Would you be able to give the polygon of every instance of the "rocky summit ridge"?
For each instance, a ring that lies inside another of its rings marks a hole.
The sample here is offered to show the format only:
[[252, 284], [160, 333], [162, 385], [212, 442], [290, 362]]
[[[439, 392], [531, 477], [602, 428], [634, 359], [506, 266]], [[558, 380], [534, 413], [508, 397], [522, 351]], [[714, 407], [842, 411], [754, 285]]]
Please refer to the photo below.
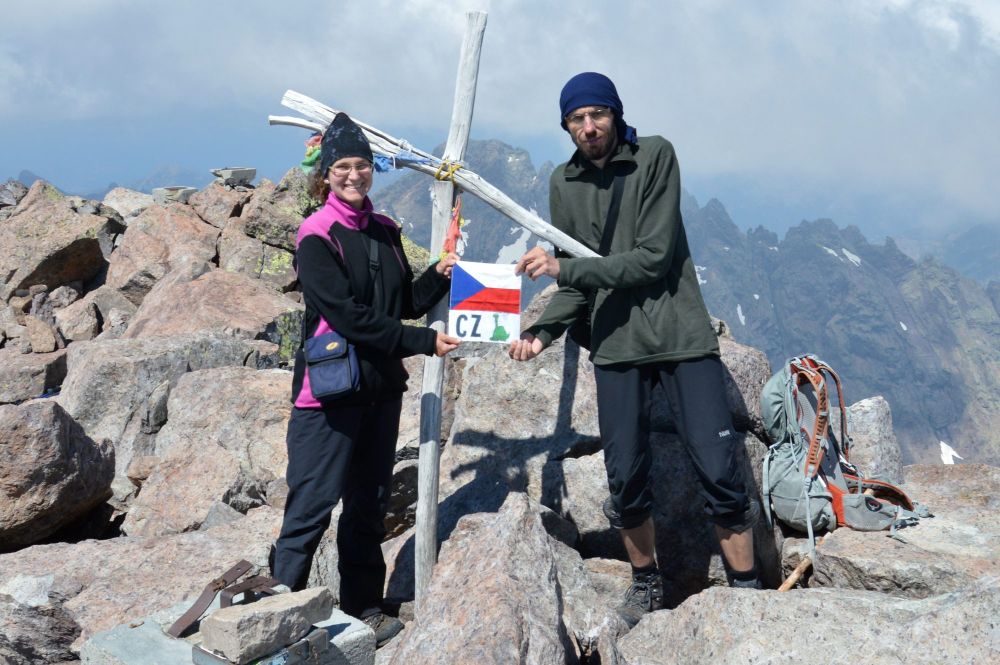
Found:
[[[191, 662], [192, 647], [207, 629], [164, 650], [121, 651], [123, 644], [167, 639], [162, 632], [212, 579], [243, 558], [265, 573], [286, 496], [284, 434], [290, 410], [291, 354], [299, 342], [302, 306], [291, 264], [295, 232], [308, 205], [301, 174], [293, 170], [280, 182], [239, 189], [211, 183], [183, 203], [157, 204], [137, 191], [113, 190], [102, 202], [68, 197], [46, 182], [0, 191], [0, 621], [0, 664]], [[826, 536], [803, 587], [787, 592], [730, 590], [712, 530], [694, 501], [693, 471], [664, 409], [652, 417], [658, 550], [670, 609], [651, 614], [629, 633], [613, 611], [630, 579], [620, 541], [600, 511], [607, 490], [598, 435], [592, 371], [578, 347], [561, 339], [532, 363], [514, 364], [499, 345], [467, 346], [446, 360], [438, 533], [442, 548], [424, 608], [414, 618], [414, 517], [420, 398], [414, 389], [405, 395], [384, 549], [388, 565], [387, 594], [408, 624], [404, 632], [376, 653], [369, 637], [350, 658], [325, 646], [303, 662], [621, 664], [847, 661], [860, 655], [872, 663], [993, 663], [1000, 657], [1000, 527], [996, 519], [1000, 470], [987, 464], [906, 465], [892, 421], [899, 405], [878, 395], [852, 403], [848, 412], [857, 461], [896, 480], [936, 514], [897, 538], [840, 529]], [[316, 554], [302, 616], [289, 623], [297, 597], [246, 606], [268, 630], [248, 635], [238, 611], [216, 614], [217, 644], [257, 655], [295, 643], [312, 641], [339, 589], [335, 525]], [[740, 460], [757, 491], [765, 444], [758, 397], [772, 367], [764, 350], [743, 344], [727, 331], [742, 326], [727, 309], [730, 326], [718, 323], [730, 409], [745, 446]], [[800, 536], [758, 523], [754, 530], [761, 572], [772, 590], [798, 564], [804, 550]], [[911, 280], [913, 269], [893, 253], [838, 236], [825, 244], [845, 261], [873, 262], [879, 250]], [[524, 320], [533, 320], [550, 296], [551, 288], [530, 301]], [[420, 385], [422, 358], [407, 359], [411, 387]], [[714, 262], [702, 273], [712, 286]]]

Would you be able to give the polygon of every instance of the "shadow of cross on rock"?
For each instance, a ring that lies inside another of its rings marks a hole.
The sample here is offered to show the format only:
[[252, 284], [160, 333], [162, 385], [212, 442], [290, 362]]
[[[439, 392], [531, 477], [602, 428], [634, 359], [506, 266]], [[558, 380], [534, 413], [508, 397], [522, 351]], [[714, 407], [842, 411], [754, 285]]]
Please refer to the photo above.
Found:
[[[516, 363], [508, 358], [506, 348], [492, 348], [479, 357], [466, 357], [450, 437], [441, 454], [440, 499], [437, 528], [440, 542], [448, 539], [461, 515], [479, 512], [496, 512], [511, 492], [522, 492], [552, 510], [544, 522], [552, 535], [578, 549], [584, 557], [626, 559], [619, 534], [610, 527], [600, 508], [609, 491], [600, 443], [592, 366], [574, 343], [558, 340], [532, 362]], [[657, 528], [657, 554], [668, 585], [668, 600], [675, 604], [706, 587], [725, 583], [725, 574], [713, 528], [704, 515], [695, 471], [662, 404], [663, 394], [655, 392], [652, 419], [654, 518]], [[770, 372], [762, 353], [749, 383], [727, 368], [730, 402], [734, 393], [740, 402], [732, 406], [737, 429], [754, 428], [756, 408], [760, 389]], [[392, 570], [387, 595], [399, 601], [413, 598], [412, 535], [409, 531], [385, 546]], [[778, 584], [779, 559], [773, 539], [759, 524], [756, 541], [764, 578], [772, 585]], [[753, 471], [767, 446], [749, 433], [739, 460], [753, 495], [760, 495]], [[525, 314], [525, 320], [533, 320], [532, 311], [544, 307], [548, 293], [542, 293]], [[737, 350], [756, 351], [727, 340], [730, 354]]]

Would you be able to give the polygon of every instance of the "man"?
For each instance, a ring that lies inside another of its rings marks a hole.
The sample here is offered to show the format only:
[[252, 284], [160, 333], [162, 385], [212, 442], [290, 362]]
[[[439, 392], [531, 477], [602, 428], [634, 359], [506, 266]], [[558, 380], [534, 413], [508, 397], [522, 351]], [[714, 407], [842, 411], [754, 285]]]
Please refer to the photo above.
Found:
[[[650, 394], [660, 384], [699, 478], [707, 516], [714, 522], [733, 586], [760, 588], [753, 556], [752, 528], [760, 509], [748, 499], [737, 455], [739, 440], [730, 421], [718, 344], [702, 298], [679, 210], [680, 178], [672, 145], [660, 136], [638, 138], [623, 118], [623, 105], [610, 78], [589, 71], [569, 79], [560, 96], [562, 123], [577, 148], [571, 158], [552, 173], [550, 184], [551, 224], [597, 251], [606, 225], [613, 226], [608, 254], [597, 258], [556, 258], [537, 247], [520, 258], [515, 270], [535, 279], [545, 274], [556, 279], [559, 287], [542, 315], [508, 350], [514, 360], [531, 360], [573, 323], [589, 325], [591, 359], [594, 364], [599, 422], [610, 493], [603, 507], [613, 527], [619, 529], [632, 566], [633, 582], [618, 613], [633, 627], [645, 613], [663, 608], [662, 580], [655, 559], [650, 482], [651, 455], [649, 442]], [[614, 197], [615, 179], [620, 179], [620, 196]]]

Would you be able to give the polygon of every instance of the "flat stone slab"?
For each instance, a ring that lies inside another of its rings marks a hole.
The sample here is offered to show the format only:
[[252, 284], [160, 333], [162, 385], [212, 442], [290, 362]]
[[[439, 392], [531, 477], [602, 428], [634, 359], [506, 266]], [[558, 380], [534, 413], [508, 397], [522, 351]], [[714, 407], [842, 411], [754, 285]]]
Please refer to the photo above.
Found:
[[250, 167], [222, 167], [224, 168], [211, 169], [210, 172], [217, 177], [217, 182], [224, 185], [233, 186], [247, 186], [256, 176], [256, 168]]
[[[173, 638], [164, 632], [188, 607], [186, 602], [129, 624], [123, 624], [92, 636], [84, 644], [80, 653], [82, 665], [178, 665], [192, 663], [196, 665], [236, 665], [234, 661], [203, 647], [203, 633], [197, 632], [182, 639]], [[359, 620], [333, 607], [326, 619], [316, 622], [303, 638], [288, 646], [256, 659], [255, 665], [375, 665], [375, 637], [372, 629]], [[220, 611], [218, 596], [208, 611], [208, 616]]]
[[[275, 653], [254, 661], [254, 665], [325, 665], [341, 662], [336, 660], [330, 660], [329, 652], [330, 648], [329, 636], [326, 630], [317, 628], [295, 643]], [[201, 645], [196, 645], [192, 648], [191, 661], [196, 665], [234, 665], [234, 662], [206, 650]]]
[[329, 618], [314, 625], [328, 633], [330, 647], [325, 663], [332, 665], [373, 665], [375, 661], [375, 650], [376, 646], [375, 635], [371, 628], [358, 619], [335, 608], [331, 613]]
[[183, 186], [168, 186], [168, 187], [153, 188], [152, 193], [154, 203], [162, 205], [173, 202], [187, 203], [190, 198], [197, 190], [196, 188]]
[[186, 610], [189, 604], [180, 604], [172, 608], [129, 624], [121, 624], [109, 630], [93, 634], [83, 645], [80, 652], [82, 665], [176, 665], [190, 663], [192, 643], [198, 640], [197, 634], [189, 639], [176, 639], [163, 632], [176, 618]]
[[[902, 486], [912, 499], [926, 505], [935, 516], [898, 532], [902, 542], [887, 537], [887, 532], [863, 532], [842, 528], [828, 535], [817, 549], [817, 560], [809, 585], [870, 590], [907, 598], [924, 598], [955, 591], [983, 578], [1000, 576], [1000, 524], [996, 520], [1000, 482], [1000, 469], [980, 464], [918, 465], [905, 467], [906, 484]], [[801, 552], [802, 542], [791, 538], [785, 545], [785, 568], [795, 564]]]
[[995, 618], [1000, 607], [1000, 587], [994, 578], [951, 593], [920, 600], [895, 598], [868, 591], [829, 588], [799, 590], [783, 593], [714, 587], [689, 598], [675, 610], [651, 612], [617, 644], [618, 662], [630, 665], [672, 665], [682, 663], [725, 665], [800, 665], [806, 663], [864, 663], [868, 665], [935, 665], [944, 664], [983, 665], [1000, 662], [1000, 641]]
[[201, 622], [202, 647], [235, 663], [242, 664], [278, 651], [296, 642], [309, 633], [311, 625], [330, 616], [333, 606], [333, 598], [328, 588], [320, 587], [292, 593], [287, 593], [265, 598], [246, 605], [235, 605], [221, 609], [211, 614]]

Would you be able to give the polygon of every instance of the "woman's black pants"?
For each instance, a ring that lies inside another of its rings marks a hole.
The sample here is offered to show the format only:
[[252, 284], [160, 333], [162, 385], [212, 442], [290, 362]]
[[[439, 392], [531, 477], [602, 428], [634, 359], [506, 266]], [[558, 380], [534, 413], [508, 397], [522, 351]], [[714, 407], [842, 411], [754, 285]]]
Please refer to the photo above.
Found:
[[357, 406], [329, 406], [322, 409], [293, 409], [287, 432], [288, 465], [286, 476], [289, 488], [282, 527], [275, 551], [274, 576], [295, 591], [306, 587], [313, 557], [323, 534], [330, 524], [331, 513], [339, 500], [343, 499], [343, 511], [337, 527], [341, 610], [362, 618], [380, 610], [386, 573], [381, 544], [386, 533], [384, 522], [389, 495], [401, 407], [401, 398], [389, 401]]

